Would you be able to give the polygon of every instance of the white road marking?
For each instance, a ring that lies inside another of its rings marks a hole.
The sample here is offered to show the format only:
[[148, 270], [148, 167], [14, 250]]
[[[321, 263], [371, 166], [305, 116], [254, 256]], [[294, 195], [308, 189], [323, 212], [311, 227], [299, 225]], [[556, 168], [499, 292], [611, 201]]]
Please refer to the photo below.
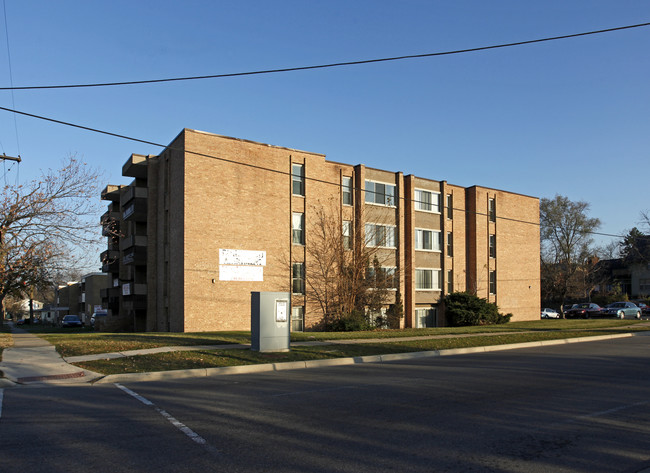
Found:
[[2, 413], [3, 395], [4, 389], [0, 389], [0, 418], [2, 417]]
[[114, 383], [116, 387], [148, 406], [152, 407], [162, 416], [192, 440], [205, 448], [212, 453], [219, 453], [218, 450], [208, 444], [207, 441], [198, 434], [175, 418], [164, 410], [158, 407], [152, 402], [144, 397], [133, 391], [118, 383]]

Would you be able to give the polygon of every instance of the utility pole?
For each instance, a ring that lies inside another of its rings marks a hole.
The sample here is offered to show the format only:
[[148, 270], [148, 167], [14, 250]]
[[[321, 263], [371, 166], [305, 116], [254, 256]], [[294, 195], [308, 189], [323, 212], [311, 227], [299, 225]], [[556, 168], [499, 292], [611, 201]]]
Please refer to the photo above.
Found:
[[7, 156], [7, 155], [3, 153], [1, 157], [0, 155], [0, 160], [9, 160], [19, 162], [21, 162], [21, 158], [20, 155], [17, 157]]

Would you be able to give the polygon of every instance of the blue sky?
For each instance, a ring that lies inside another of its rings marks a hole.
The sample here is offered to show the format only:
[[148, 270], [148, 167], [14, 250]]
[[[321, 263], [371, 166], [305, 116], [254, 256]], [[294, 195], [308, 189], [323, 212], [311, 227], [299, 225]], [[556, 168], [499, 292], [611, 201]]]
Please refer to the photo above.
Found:
[[[481, 185], [539, 197], [561, 195], [591, 203], [590, 216], [602, 219], [601, 233], [620, 234], [638, 224], [640, 211], [650, 209], [650, 48], [650, 26], [592, 36], [472, 53], [347, 67], [244, 77], [106, 88], [0, 92], [2, 106], [167, 145], [184, 127], [325, 154], [331, 160], [413, 174], [462, 186]], [[650, 22], [650, 2], [643, 0], [450, 1], [396, 0], [154, 1], [61, 1], [3, 0], [7, 29], [0, 22], [0, 87], [16, 86], [123, 81], [238, 72], [447, 51], [534, 39]], [[37, 177], [40, 169], [58, 166], [63, 158], [74, 153], [104, 171], [106, 183], [126, 183], [120, 168], [131, 153], [158, 154], [159, 148], [82, 131], [0, 111], [0, 153], [23, 156], [21, 166], [2, 164], [0, 170], [8, 184]]]

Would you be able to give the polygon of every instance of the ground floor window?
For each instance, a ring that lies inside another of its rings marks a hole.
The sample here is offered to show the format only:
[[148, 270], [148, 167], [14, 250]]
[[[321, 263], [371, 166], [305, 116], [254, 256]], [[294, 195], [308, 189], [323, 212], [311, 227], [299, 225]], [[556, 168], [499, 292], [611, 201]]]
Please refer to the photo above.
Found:
[[437, 327], [437, 308], [427, 307], [429, 308], [415, 308], [415, 328]]
[[291, 330], [294, 332], [300, 332], [304, 331], [304, 306], [298, 306], [296, 307], [292, 307], [291, 324]]

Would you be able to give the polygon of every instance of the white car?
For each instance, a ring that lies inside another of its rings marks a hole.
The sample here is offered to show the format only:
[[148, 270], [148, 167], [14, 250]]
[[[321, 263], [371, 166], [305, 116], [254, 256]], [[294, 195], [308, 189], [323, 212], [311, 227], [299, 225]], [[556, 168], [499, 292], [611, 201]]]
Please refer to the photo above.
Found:
[[560, 318], [560, 316], [558, 312], [550, 308], [543, 308], [541, 312], [541, 318]]

